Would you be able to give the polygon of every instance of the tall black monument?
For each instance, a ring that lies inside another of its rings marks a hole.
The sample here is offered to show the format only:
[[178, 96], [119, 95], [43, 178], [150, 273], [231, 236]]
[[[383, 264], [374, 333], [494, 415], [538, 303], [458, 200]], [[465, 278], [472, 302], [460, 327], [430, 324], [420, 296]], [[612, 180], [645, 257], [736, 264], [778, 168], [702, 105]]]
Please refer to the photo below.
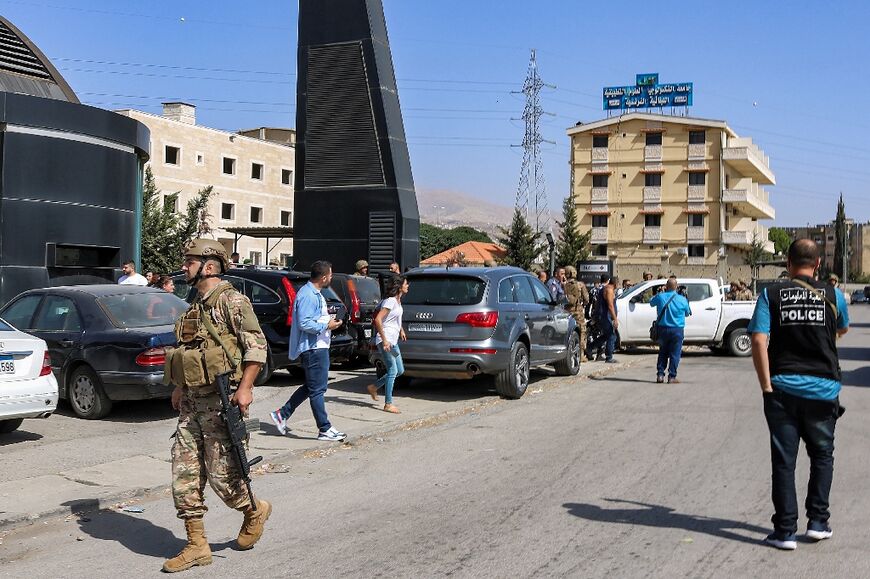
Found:
[[336, 271], [352, 272], [354, 262], [361, 258], [370, 262], [370, 271], [385, 271], [391, 261], [396, 261], [403, 267], [419, 265], [419, 216], [383, 9], [381, 0], [300, 0], [297, 93], [297, 128], [294, 235], [294, 253], [300, 267], [306, 267], [317, 258], [332, 261]]

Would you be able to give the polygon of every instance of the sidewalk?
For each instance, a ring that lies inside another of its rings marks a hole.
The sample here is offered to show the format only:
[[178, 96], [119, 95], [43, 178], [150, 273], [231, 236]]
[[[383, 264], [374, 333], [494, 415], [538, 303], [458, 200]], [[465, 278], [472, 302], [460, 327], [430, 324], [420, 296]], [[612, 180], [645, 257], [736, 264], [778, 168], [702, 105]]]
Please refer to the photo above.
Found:
[[[41, 447], [14, 449], [24, 453], [23, 457], [16, 456], [9, 475], [0, 484], [0, 529], [49, 516], [67, 514], [84, 502], [100, 508], [116, 507], [151, 493], [167, 493], [170, 480], [169, 436], [174, 432], [176, 419], [161, 407], [161, 415], [132, 430], [123, 420], [113, 424], [95, 423], [57, 415], [38, 423], [44, 430], [44, 436], [21, 432], [20, 445], [36, 444], [32, 440], [46, 439], [45, 444], [73, 444], [65, 430], [99, 430], [97, 444], [106, 447], [92, 451], [95, 458], [104, 453], [111, 455], [113, 460], [91, 464], [81, 457], [70, 465], [64, 455], [55, 459], [44, 455]], [[451, 381], [416, 380], [407, 388], [395, 390], [395, 402], [403, 412], [397, 415], [381, 411], [384, 399], [374, 402], [364, 390], [373, 375], [369, 368], [358, 371], [332, 371], [326, 398], [330, 419], [337, 428], [350, 434], [343, 444], [316, 441], [317, 429], [308, 406], [303, 404], [289, 423], [290, 431], [284, 436], [279, 435], [268, 414], [280, 406], [299, 384], [281, 372], [268, 385], [256, 388], [251, 417], [260, 421], [260, 430], [251, 434], [248, 457], [263, 456], [263, 461], [254, 468], [254, 475], [289, 472], [296, 460], [322, 457], [349, 445], [356, 445], [392, 433], [437, 425], [457, 416], [493, 405], [518, 403], [498, 398], [489, 380]], [[567, 378], [555, 376], [549, 368], [533, 372], [532, 379], [524, 398], [540, 394], [548, 390], [576, 384], [587, 378], [614, 373], [646, 358], [642, 355], [622, 355], [618, 364], [583, 363], [579, 376]], [[50, 427], [52, 420], [65, 426], [57, 430]], [[114, 446], [120, 447], [111, 452], [106, 449]], [[29, 430], [26, 421], [21, 430]], [[56, 463], [46, 465], [46, 459]]]

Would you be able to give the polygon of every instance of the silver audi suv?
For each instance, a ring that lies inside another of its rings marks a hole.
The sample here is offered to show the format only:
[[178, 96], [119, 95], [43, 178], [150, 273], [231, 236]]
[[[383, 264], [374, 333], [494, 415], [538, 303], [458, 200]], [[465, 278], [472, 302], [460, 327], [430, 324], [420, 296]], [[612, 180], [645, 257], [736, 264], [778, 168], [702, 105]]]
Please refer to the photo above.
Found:
[[[497, 391], [507, 398], [520, 398], [528, 387], [530, 367], [551, 364], [559, 375], [575, 375], [579, 372], [581, 353], [580, 335], [574, 320], [561, 304], [554, 302], [544, 284], [526, 271], [512, 267], [478, 268], [418, 268], [407, 273], [410, 288], [403, 300], [403, 325], [408, 339], [400, 344], [406, 377], [451, 378], [469, 378], [481, 374], [494, 375]], [[371, 359], [377, 366], [380, 361], [375, 350]]]

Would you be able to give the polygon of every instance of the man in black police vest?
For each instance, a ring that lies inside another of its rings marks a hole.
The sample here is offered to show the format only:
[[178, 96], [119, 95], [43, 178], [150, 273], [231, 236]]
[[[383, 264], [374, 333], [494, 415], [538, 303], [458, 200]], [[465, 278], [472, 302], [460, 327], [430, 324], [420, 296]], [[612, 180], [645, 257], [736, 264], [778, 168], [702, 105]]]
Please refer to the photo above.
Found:
[[841, 385], [836, 339], [848, 331], [848, 314], [845, 300], [840, 290], [815, 280], [813, 276], [820, 264], [819, 248], [811, 239], [797, 239], [788, 249], [788, 270], [792, 280], [767, 289], [759, 295], [749, 329], [752, 334], [753, 360], [763, 394], [764, 411], [770, 434], [772, 465], [773, 533], [766, 538], [765, 543], [780, 549], [795, 550], [799, 515], [795, 481], [795, 469], [800, 440], [804, 441], [811, 463], [806, 503], [808, 521], [806, 537], [815, 541], [831, 538], [832, 532], [829, 523], [829, 497], [833, 474], [834, 433], [836, 421], [842, 413], [838, 398]]

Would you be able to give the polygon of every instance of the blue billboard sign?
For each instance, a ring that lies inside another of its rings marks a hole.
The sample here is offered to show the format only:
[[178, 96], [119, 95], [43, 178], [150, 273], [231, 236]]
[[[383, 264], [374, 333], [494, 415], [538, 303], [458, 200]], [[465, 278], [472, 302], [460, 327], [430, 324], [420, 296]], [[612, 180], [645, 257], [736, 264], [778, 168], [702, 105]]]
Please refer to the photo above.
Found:
[[678, 83], [658, 84], [658, 73], [649, 73], [636, 75], [636, 86], [607, 87], [603, 88], [603, 100], [604, 110], [616, 110], [692, 106], [693, 102], [693, 83]]

